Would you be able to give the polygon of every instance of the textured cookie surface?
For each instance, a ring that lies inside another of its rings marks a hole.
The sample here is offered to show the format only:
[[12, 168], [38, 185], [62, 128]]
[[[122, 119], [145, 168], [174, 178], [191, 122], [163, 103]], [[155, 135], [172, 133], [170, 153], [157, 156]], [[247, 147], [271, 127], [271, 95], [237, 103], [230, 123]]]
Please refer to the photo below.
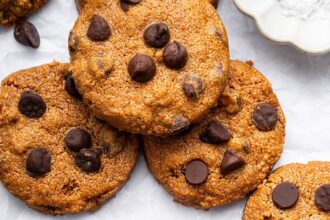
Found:
[[[271, 85], [263, 75], [249, 65], [233, 60], [230, 65], [229, 84], [219, 101], [219, 106], [214, 109], [203, 119], [186, 131], [176, 137], [166, 138], [148, 137], [144, 138], [144, 152], [149, 168], [157, 180], [174, 196], [174, 200], [185, 205], [204, 209], [227, 204], [241, 199], [256, 188], [265, 179], [280, 156], [284, 142], [285, 132], [285, 118], [276, 96], [272, 90]], [[261, 123], [257, 119], [256, 115], [260, 116], [260, 112], [265, 113], [261, 106], [268, 106], [269, 114], [265, 114]]]
[[[256, 191], [249, 199], [245, 208], [243, 220], [262, 220], [266, 219], [277, 220], [283, 219], [298, 220], [302, 219], [303, 220], [312, 219], [323, 220], [330, 219], [330, 162], [313, 161], [306, 164], [291, 164], [281, 167], [271, 174], [267, 181], [260, 185]], [[291, 188], [285, 190], [284, 184], [290, 184]]]
[[[83, 10], [84, 5], [87, 1], [88, 0], [75, 0], [77, 6], [78, 12], [81, 12], [82, 8]], [[208, 1], [215, 7], [217, 7], [219, 1], [217, 0], [206, 0]], [[121, 1], [125, 3], [125, 0]]]
[[102, 0], [86, 1], [85, 7], [72, 30], [69, 43], [72, 65], [73, 76], [82, 95], [89, 102], [93, 111], [98, 117], [123, 130], [138, 133], [161, 136], [177, 132], [181, 130], [204, 115], [216, 102], [225, 85], [228, 67], [228, 44], [225, 30], [213, 7], [204, 0], [143, 0], [136, 4], [126, 3], [134, 1]]
[[122, 133], [95, 119], [79, 100], [79, 93], [75, 90], [73, 81], [68, 72], [68, 64], [53, 63], [34, 68], [17, 72], [3, 80], [0, 97], [0, 178], [6, 188], [14, 195], [22, 200], [28, 205], [40, 211], [50, 214], [65, 214], [97, 209], [108, 199], [114, 195], [127, 180], [136, 162], [138, 152], [138, 145], [135, 137]]
[[47, 0], [1, 0], [0, 3], [0, 24], [7, 26], [11, 25], [14, 22], [18, 20], [26, 17], [34, 13], [38, 10], [45, 4], [47, 3]]

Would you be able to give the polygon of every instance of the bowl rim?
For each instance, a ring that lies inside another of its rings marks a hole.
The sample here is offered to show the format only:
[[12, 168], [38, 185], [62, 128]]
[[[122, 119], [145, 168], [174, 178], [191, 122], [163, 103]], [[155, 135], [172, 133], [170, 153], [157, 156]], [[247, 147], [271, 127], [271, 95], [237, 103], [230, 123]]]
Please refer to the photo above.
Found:
[[280, 39], [275, 36], [272, 35], [268, 32], [266, 30], [260, 19], [260, 17], [254, 15], [250, 12], [246, 10], [239, 0], [233, 0], [234, 4], [239, 11], [254, 20], [260, 33], [265, 37], [272, 42], [276, 44], [285, 45], [289, 45], [301, 52], [310, 55], [316, 55], [314, 56], [322, 55], [326, 54], [330, 52], [330, 44], [328, 48], [321, 49], [317, 49], [307, 48], [301, 45], [297, 42], [289, 39]]

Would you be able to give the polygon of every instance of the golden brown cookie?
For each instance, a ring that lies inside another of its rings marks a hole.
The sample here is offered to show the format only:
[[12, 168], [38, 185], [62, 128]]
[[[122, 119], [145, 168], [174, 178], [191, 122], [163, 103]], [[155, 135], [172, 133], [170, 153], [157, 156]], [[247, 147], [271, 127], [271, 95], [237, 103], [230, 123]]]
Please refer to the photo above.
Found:
[[69, 43], [72, 65], [73, 76], [82, 95], [89, 103], [96, 116], [118, 128], [129, 132], [160, 136], [171, 134], [180, 131], [207, 113], [209, 109], [215, 106], [218, 97], [225, 87], [228, 68], [228, 44], [225, 29], [213, 7], [204, 0], [150, 0], [136, 1], [128, 0], [124, 4], [118, 0], [95, 0], [87, 2], [85, 7], [72, 30]]
[[246, 220], [263, 220], [267, 219], [274, 220], [286, 219], [295, 220], [305, 220], [309, 219], [326, 220], [330, 220], [330, 162], [313, 161], [306, 164], [300, 164], [296, 163], [283, 166], [276, 170], [263, 184], [259, 186], [255, 193], [250, 197], [245, 208], [243, 219]]
[[97, 209], [116, 193], [128, 179], [137, 159], [138, 151], [138, 145], [135, 137], [125, 133], [119, 132], [106, 124], [96, 119], [91, 113], [80, 101], [81, 97], [75, 88], [72, 78], [68, 71], [68, 65], [54, 62], [50, 64], [17, 72], [6, 78], [2, 83], [0, 99], [0, 178], [6, 188], [14, 195], [31, 207], [48, 214], [57, 214], [74, 213]]
[[243, 198], [257, 187], [267, 176], [282, 153], [285, 135], [285, 118], [280, 105], [272, 89], [271, 85], [265, 77], [250, 65], [233, 60], [230, 64], [229, 84], [219, 101], [219, 106], [212, 110], [208, 115], [182, 134], [170, 138], [144, 137], [144, 147], [145, 157], [149, 168], [155, 177], [173, 196], [175, 201], [196, 208], [207, 209], [228, 204]]
[[8, 26], [12, 24], [16, 21], [20, 19], [25, 18], [39, 10], [43, 5], [47, 3], [47, 0], [1, 0], [0, 3], [0, 23], [4, 26]]

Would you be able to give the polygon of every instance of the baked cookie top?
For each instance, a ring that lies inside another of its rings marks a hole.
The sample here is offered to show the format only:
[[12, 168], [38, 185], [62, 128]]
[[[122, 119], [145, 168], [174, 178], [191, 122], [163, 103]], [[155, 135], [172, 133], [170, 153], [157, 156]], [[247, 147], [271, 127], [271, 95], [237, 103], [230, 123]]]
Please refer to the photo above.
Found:
[[56, 214], [75, 213], [95, 209], [99, 207], [108, 199], [116, 193], [127, 180], [136, 162], [138, 153], [138, 146], [136, 138], [125, 133], [119, 132], [106, 124], [96, 119], [80, 101], [81, 97], [75, 88], [72, 78], [68, 71], [68, 65], [54, 62], [50, 64], [17, 72], [7, 77], [2, 83], [0, 99], [0, 178], [6, 188], [14, 195], [22, 200], [28, 205], [40, 211], [50, 214]]
[[73, 77], [76, 81], [78, 89], [89, 103], [96, 116], [121, 129], [134, 133], [161, 136], [178, 132], [205, 114], [210, 108], [215, 106], [218, 97], [225, 87], [228, 68], [228, 43], [225, 29], [216, 12], [212, 6], [204, 0], [145, 0], [139, 1], [95, 0], [86, 2], [85, 7], [71, 32], [69, 43], [69, 49], [71, 54]]
[[47, 0], [1, 0], [0, 3], [0, 23], [4, 26], [8, 26], [18, 20], [26, 17], [34, 13], [40, 9], [43, 5], [47, 3]]
[[247, 220], [282, 219], [298, 220], [303, 219], [309, 219], [326, 220], [330, 219], [330, 162], [313, 161], [306, 164], [300, 164], [296, 163], [283, 166], [276, 170], [263, 184], [259, 186], [255, 193], [250, 197], [245, 208], [243, 219]]
[[144, 138], [144, 148], [145, 156], [149, 168], [157, 180], [174, 196], [174, 200], [185, 205], [204, 209], [208, 209], [212, 207], [225, 205], [243, 198], [257, 187], [267, 176], [282, 153], [285, 135], [285, 118], [280, 105], [272, 89], [271, 85], [265, 77], [250, 65], [233, 60], [230, 64], [229, 84], [219, 101], [219, 106], [212, 110], [208, 115], [186, 131], [175, 137], [166, 138], [148, 137]]

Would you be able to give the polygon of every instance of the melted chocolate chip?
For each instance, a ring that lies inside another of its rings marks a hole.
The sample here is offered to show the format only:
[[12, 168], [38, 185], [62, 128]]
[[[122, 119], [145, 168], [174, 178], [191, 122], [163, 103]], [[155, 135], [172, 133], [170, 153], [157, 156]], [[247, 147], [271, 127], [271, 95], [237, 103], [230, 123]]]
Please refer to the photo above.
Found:
[[38, 177], [43, 175], [50, 171], [51, 165], [51, 157], [47, 149], [43, 148], [38, 148], [31, 151], [26, 161], [26, 168], [29, 174], [33, 177]]
[[46, 105], [42, 98], [42, 97], [35, 93], [31, 92], [26, 92], [21, 95], [20, 100], [18, 104], [19, 111], [24, 115], [29, 118], [39, 118], [45, 113], [46, 109]]
[[173, 43], [169, 43], [164, 49], [163, 56], [163, 60], [167, 67], [171, 68], [172, 69], [179, 69], [183, 68], [186, 64], [188, 59], [188, 53], [186, 49], [181, 43], [174, 41]]
[[284, 182], [280, 184], [276, 186], [276, 187], [273, 191], [272, 195], [272, 199], [277, 208], [282, 209], [286, 209], [290, 208], [294, 206], [298, 200], [299, 196], [299, 192], [296, 186], [293, 184], [289, 182]]
[[143, 36], [145, 41], [150, 47], [161, 48], [165, 46], [169, 41], [170, 39], [170, 35], [169, 30], [166, 24], [162, 23], [151, 24], [144, 32], [144, 34]]
[[72, 78], [72, 74], [70, 73], [68, 74], [64, 77], [65, 81], [65, 90], [66, 90], [68, 94], [77, 99], [80, 100], [82, 99], [82, 97], [78, 90], [77, 90], [74, 79]]
[[227, 175], [236, 170], [244, 166], [245, 165], [245, 161], [237, 154], [233, 151], [231, 150], [227, 150], [222, 161], [220, 166], [221, 172], [223, 175]]
[[128, 65], [128, 71], [132, 79], [137, 82], [141, 83], [145, 83], [149, 81], [155, 76], [156, 70], [156, 66], [152, 58], [146, 55], [140, 54], [136, 54], [131, 60]]
[[101, 165], [101, 161], [100, 156], [101, 152], [99, 150], [93, 149], [83, 149], [76, 155], [75, 160], [76, 165], [83, 171], [87, 173], [96, 172], [100, 169]]
[[183, 90], [186, 96], [190, 99], [192, 99], [197, 100], [204, 90], [204, 86], [203, 81], [199, 78], [195, 76], [187, 76], [184, 81], [183, 86]]
[[229, 141], [231, 137], [231, 135], [229, 131], [223, 124], [223, 123], [216, 121], [211, 121], [205, 129], [200, 136], [200, 140], [203, 142], [211, 144], [221, 144]]
[[187, 165], [185, 171], [185, 178], [188, 183], [192, 185], [199, 185], [203, 183], [207, 180], [208, 174], [208, 168], [204, 161], [198, 160], [191, 160]]
[[40, 39], [39, 34], [37, 30], [33, 24], [29, 22], [24, 20], [25, 21], [20, 21], [15, 24], [14, 35], [15, 38], [17, 42], [21, 43], [22, 45], [27, 46], [34, 48], [38, 48], [40, 45]]
[[330, 184], [325, 184], [323, 185], [322, 185], [316, 190], [315, 195], [315, 204], [320, 210], [328, 212], [330, 211]]
[[92, 41], [105, 41], [109, 39], [111, 35], [111, 31], [110, 27], [108, 23], [105, 19], [98, 15], [94, 15], [91, 19], [91, 22], [88, 30], [87, 35]]
[[274, 129], [278, 120], [278, 118], [277, 109], [271, 105], [269, 104], [264, 103], [259, 105], [254, 109], [252, 116], [253, 121], [258, 130], [263, 131], [270, 131]]
[[86, 130], [79, 128], [74, 128], [68, 132], [64, 139], [66, 146], [71, 150], [75, 152], [79, 152], [81, 150], [85, 148], [90, 148], [92, 144], [92, 140], [91, 136]]

